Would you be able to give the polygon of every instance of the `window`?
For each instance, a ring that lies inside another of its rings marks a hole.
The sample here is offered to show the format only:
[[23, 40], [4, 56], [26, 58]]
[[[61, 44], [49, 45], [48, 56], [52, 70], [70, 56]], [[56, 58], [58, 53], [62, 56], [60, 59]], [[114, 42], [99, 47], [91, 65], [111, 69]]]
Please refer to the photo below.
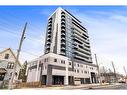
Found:
[[57, 62], [57, 59], [54, 59], [54, 62]]
[[44, 59], [44, 62], [46, 62], [46, 59]]
[[11, 69], [13, 69], [14, 65], [14, 63], [11, 64]]
[[9, 54], [5, 54], [5, 59], [9, 59]]
[[9, 69], [11, 65], [10, 62], [9, 64], [8, 62], [7, 69]]
[[79, 73], [79, 70], [77, 70], [77, 73]]
[[46, 58], [45, 57], [44, 62], [48, 62], [48, 58]]
[[10, 78], [12, 75], [12, 71], [10, 74]]
[[69, 62], [69, 65], [71, 65], [71, 62]]
[[61, 60], [61, 64], [65, 64], [65, 61], [63, 60]]
[[83, 67], [83, 65], [80, 65], [80, 67]]
[[14, 65], [14, 63], [10, 63], [10, 61], [7, 66], [7, 69], [13, 69]]
[[87, 74], [87, 71], [85, 71], [83, 72]]
[[79, 64], [76, 65], [79, 67]]

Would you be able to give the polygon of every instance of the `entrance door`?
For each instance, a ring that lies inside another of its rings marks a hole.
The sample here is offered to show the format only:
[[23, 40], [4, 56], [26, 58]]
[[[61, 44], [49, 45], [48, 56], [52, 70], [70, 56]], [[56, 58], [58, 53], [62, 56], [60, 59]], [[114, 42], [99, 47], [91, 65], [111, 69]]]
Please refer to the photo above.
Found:
[[0, 81], [3, 81], [5, 76], [5, 73], [0, 73]]
[[53, 76], [53, 85], [64, 85], [64, 76]]
[[91, 79], [92, 83], [96, 83], [96, 76], [94, 72], [91, 72]]

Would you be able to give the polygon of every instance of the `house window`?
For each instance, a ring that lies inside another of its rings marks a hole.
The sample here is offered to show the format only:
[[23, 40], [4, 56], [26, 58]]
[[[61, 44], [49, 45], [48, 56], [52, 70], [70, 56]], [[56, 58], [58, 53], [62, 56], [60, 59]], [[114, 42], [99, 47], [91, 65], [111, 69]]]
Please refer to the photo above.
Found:
[[11, 64], [11, 69], [15, 68], [14, 67], [14, 63]]
[[54, 62], [57, 62], [57, 59], [54, 59]]
[[5, 54], [5, 59], [9, 59], [9, 54]]
[[7, 69], [13, 69], [14, 67], [14, 63], [10, 63], [10, 61], [7, 66]]

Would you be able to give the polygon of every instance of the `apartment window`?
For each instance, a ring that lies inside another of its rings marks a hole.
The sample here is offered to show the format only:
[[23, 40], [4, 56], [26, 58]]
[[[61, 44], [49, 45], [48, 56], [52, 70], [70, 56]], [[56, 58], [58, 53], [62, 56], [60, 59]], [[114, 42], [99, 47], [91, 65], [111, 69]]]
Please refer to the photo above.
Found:
[[79, 67], [79, 64], [76, 65]]
[[48, 58], [46, 58], [45, 57], [44, 62], [48, 62]]
[[76, 68], [75, 71], [76, 73]]
[[9, 54], [5, 54], [5, 59], [9, 59]]
[[69, 65], [71, 65], [71, 62], [69, 62]]
[[85, 71], [83, 72], [87, 74], [87, 71]]
[[80, 67], [83, 67], [83, 65], [80, 65]]
[[57, 59], [54, 59], [54, 62], [57, 62]]
[[46, 62], [48, 62], [48, 58], [46, 58]]
[[61, 64], [65, 64], [65, 61], [63, 60], [61, 60]]
[[77, 73], [79, 73], [79, 70], [77, 70]]

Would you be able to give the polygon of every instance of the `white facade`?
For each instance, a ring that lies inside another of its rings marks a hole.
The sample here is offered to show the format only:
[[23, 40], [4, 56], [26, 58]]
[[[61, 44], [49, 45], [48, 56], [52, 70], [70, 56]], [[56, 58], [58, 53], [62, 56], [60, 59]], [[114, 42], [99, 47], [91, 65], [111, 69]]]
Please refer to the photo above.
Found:
[[[70, 59], [66, 57], [52, 53], [48, 53], [48, 54], [42, 56], [38, 58], [31, 62], [28, 62], [27, 71], [28, 69], [27, 82], [32, 82], [41, 81], [40, 79], [41, 67], [39, 67], [39, 64], [43, 64], [42, 75], [47, 75], [48, 69], [47, 71], [48, 67], [46, 66], [50, 65], [55, 66], [59, 66], [59, 68], [53, 68], [52, 71], [52, 75], [60, 76], [64, 76], [64, 84], [67, 85], [68, 85], [68, 76], [74, 76], [75, 80], [82, 78], [90, 78], [91, 80], [91, 72], [95, 72], [93, 73], [97, 74], [97, 70], [96, 66], [93, 65], [83, 64], [75, 62], [74, 63], [74, 71], [70, 70], [72, 67], [72, 61], [70, 61]], [[81, 84], [80, 79], [79, 81], [75, 81], [75, 84]], [[55, 59], [57, 59], [57, 62], [54, 62]], [[60, 62], [63, 61], [63, 63]], [[66, 69], [63, 69], [64, 67]], [[65, 60], [65, 64], [64, 62]], [[60, 69], [61, 67], [62, 69]]]

